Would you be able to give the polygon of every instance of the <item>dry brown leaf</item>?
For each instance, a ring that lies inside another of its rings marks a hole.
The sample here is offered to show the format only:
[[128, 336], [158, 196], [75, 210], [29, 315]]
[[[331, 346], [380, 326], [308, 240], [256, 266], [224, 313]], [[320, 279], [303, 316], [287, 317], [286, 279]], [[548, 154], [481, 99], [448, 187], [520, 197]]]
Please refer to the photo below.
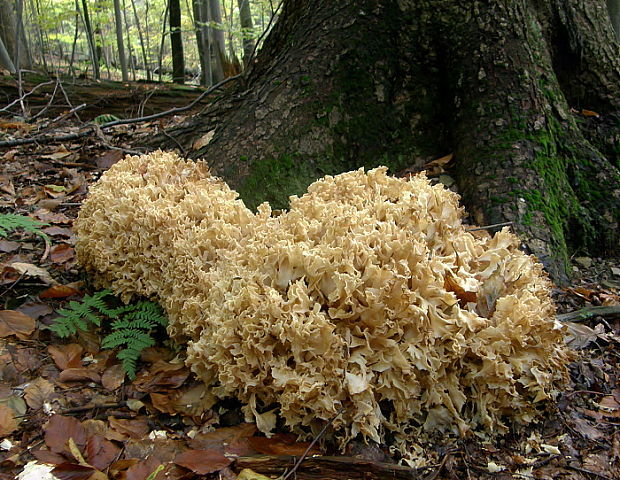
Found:
[[21, 245], [19, 242], [10, 241], [6, 240], [0, 240], [0, 252], [5, 253], [10, 253], [19, 249]]
[[209, 144], [212, 139], [214, 135], [215, 130], [211, 130], [201, 137], [194, 142], [193, 146], [193, 150], [198, 150], [203, 147]]
[[148, 434], [149, 430], [146, 418], [145, 417], [141, 417], [131, 420], [121, 419], [117, 419], [113, 417], [108, 418], [110, 428], [128, 438], [139, 439], [143, 438]]
[[0, 403], [0, 439], [8, 436], [17, 429], [17, 424], [14, 417], [14, 411], [9, 407]]
[[62, 243], [56, 245], [51, 249], [50, 254], [50, 258], [53, 263], [64, 263], [75, 259], [75, 253], [74, 248], [67, 244]]
[[45, 290], [39, 294], [39, 298], [44, 299], [51, 298], [53, 299], [66, 298], [80, 293], [80, 290], [74, 287], [67, 285], [55, 285]]
[[52, 399], [55, 395], [53, 384], [41, 377], [39, 377], [33, 381], [24, 389], [25, 393], [24, 398], [29, 407], [33, 409], [41, 409], [44, 403]]
[[580, 113], [584, 116], [589, 117], [600, 117], [600, 115], [596, 112], [590, 110], [584, 109], [582, 109]]
[[34, 331], [36, 323], [34, 319], [23, 313], [13, 310], [0, 310], [0, 339], [10, 335], [14, 335], [23, 340], [27, 339]]
[[[283, 455], [302, 456], [311, 443], [308, 442], [297, 442], [296, 435], [286, 434], [276, 434], [270, 438], [264, 437], [252, 437], [248, 439], [249, 445], [260, 453], [268, 455]], [[318, 455], [322, 453], [318, 446], [315, 446], [310, 450], [309, 455]]]
[[52, 345], [48, 346], [48, 351], [58, 368], [61, 370], [72, 368], [78, 368], [82, 366], [81, 356], [84, 350], [80, 345], [73, 343], [72, 344], [62, 345]]
[[58, 377], [58, 381], [63, 383], [72, 382], [91, 382], [101, 383], [101, 377], [99, 373], [90, 368], [81, 367], [79, 368], [68, 368], [62, 371]]
[[105, 388], [110, 391], [114, 391], [118, 389], [123, 383], [126, 375], [122, 365], [118, 364], [117, 365], [113, 365], [105, 370], [101, 378], [101, 382], [104, 387]]
[[104, 470], [108, 468], [120, 453], [120, 449], [113, 443], [103, 437], [98, 435], [88, 437], [85, 453], [88, 463], [99, 470]]
[[56, 285], [59, 283], [51, 277], [48, 271], [35, 265], [28, 263], [16, 262], [12, 262], [9, 266], [22, 275], [30, 277], [35, 277], [37, 278], [46, 284], [51, 285]]
[[200, 475], [204, 475], [218, 471], [232, 463], [232, 459], [226, 457], [216, 450], [189, 450], [182, 453], [174, 459], [174, 463], [182, 466]]
[[83, 450], [87, 441], [85, 429], [78, 420], [72, 417], [57, 415], [53, 415], [47, 424], [44, 428], [45, 436], [45, 443], [50, 450], [56, 453], [68, 453], [67, 446], [68, 441], [71, 437], [80, 450]]

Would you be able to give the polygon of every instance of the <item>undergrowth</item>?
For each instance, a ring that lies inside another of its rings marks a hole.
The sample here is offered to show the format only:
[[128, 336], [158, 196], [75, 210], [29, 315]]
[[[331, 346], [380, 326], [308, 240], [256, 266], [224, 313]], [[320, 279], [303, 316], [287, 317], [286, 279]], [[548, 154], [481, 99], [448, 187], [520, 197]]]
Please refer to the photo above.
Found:
[[160, 306], [153, 302], [145, 300], [115, 308], [110, 306], [115, 298], [111, 291], [104, 290], [91, 295], [85, 295], [81, 302], [71, 300], [67, 308], [58, 311], [59, 316], [54, 320], [54, 324], [50, 327], [59, 337], [64, 338], [77, 334], [79, 330], [86, 331], [94, 326], [107, 328], [111, 331], [102, 340], [101, 347], [111, 349], [120, 348], [116, 356], [122, 363], [123, 369], [132, 380], [136, 377], [137, 362], [143, 349], [156, 345], [152, 335], [157, 328], [167, 326], [167, 321]]
[[49, 241], [49, 237], [45, 233], [41, 231], [41, 227], [48, 226], [49, 224], [37, 221], [27, 216], [11, 214], [0, 214], [0, 237], [4, 238], [17, 229], [21, 229], [28, 233], [34, 234], [40, 237], [46, 241]]

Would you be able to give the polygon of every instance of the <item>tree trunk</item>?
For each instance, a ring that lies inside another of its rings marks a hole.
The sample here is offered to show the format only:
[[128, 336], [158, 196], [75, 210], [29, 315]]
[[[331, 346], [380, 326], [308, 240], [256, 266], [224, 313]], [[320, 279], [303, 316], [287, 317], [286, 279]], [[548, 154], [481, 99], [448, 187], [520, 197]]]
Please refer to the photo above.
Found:
[[[572, 252], [617, 253], [620, 213], [620, 182], [618, 140], [620, 117], [620, 54], [612, 32], [604, 0], [497, 0], [473, 2], [417, 0], [316, 1], [286, 0], [280, 16], [243, 84], [215, 103], [212, 109], [167, 132], [190, 150], [195, 140], [214, 129], [213, 139], [190, 155], [209, 159], [212, 170], [236, 188], [250, 207], [268, 199], [276, 209], [286, 207], [288, 195], [300, 193], [316, 177], [364, 166], [388, 165], [394, 173], [408, 167], [420, 168], [428, 161], [452, 152], [459, 191], [474, 221], [482, 225], [511, 221], [527, 247], [539, 257], [555, 280], [563, 282], [570, 272], [568, 260]], [[156, 137], [153, 144], [176, 146], [164, 137]]]
[[7, 69], [11, 73], [15, 73], [16, 69], [8, 52], [2, 40], [2, 38], [0, 35], [0, 67]]
[[249, 0], [238, 0], [239, 13], [243, 42], [243, 55], [244, 65], [247, 66], [254, 49], [253, 26]]
[[121, 67], [122, 77], [122, 82], [127, 82], [129, 78], [128, 76], [127, 61], [125, 54], [123, 36], [123, 24], [120, 4], [120, 0], [114, 0], [115, 25], [117, 44], [119, 58]]
[[620, 43], [620, 0], [607, 0], [607, 5], [612, 27], [614, 31], [617, 42]]
[[184, 59], [181, 28], [181, 12], [179, 0], [169, 0], [169, 9], [170, 31], [171, 48], [173, 64], [173, 82], [181, 84], [184, 84]]
[[[224, 79], [224, 66], [227, 61], [225, 50], [225, 43], [224, 32], [222, 29], [222, 22], [221, 9], [219, 0], [205, 0], [208, 5], [208, 18], [210, 35], [210, 39], [212, 66], [213, 82], [216, 83]], [[216, 23], [217, 27], [212, 26]]]
[[87, 2], [86, 0], [82, 0], [83, 17], [90, 54], [93, 67], [93, 74], [95, 79], [100, 79], [99, 59], [97, 55], [97, 50], [95, 42], [94, 34], [90, 20], [90, 17]]
[[[132, 6], [134, 17], [136, 24], [136, 28], [138, 32], [141, 50], [144, 66], [146, 73], [146, 77], [147, 81], [151, 82], [151, 73], [149, 65], [149, 60], [147, 54], [147, 50], [145, 46], [144, 36], [142, 30], [135, 2], [135, 0], [130, 0]], [[148, 30], [147, 35], [148, 37]]]
[[206, 0], [193, 0], [192, 5], [194, 16], [195, 29], [201, 70], [200, 81], [201, 85], [207, 86], [212, 84], [212, 78], [211, 65], [209, 51], [209, 42], [208, 37], [206, 8], [207, 8]]
[[[20, 58], [19, 67], [24, 68], [30, 68], [32, 63], [21, 19], [21, 11], [16, 12], [14, 8], [14, 3], [21, 10], [21, 3], [15, 3], [12, 1], [6, 0], [0, 2], [0, 38], [3, 42], [6, 51], [10, 58], [14, 68], [18, 66], [16, 55], [18, 51]], [[19, 38], [19, 42], [15, 41]]]

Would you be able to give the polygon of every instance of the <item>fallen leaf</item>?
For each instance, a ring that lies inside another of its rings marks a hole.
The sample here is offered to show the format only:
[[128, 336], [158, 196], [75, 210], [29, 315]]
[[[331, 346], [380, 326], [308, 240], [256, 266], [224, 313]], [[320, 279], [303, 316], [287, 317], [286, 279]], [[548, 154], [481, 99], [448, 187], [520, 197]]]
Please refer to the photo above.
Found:
[[198, 150], [203, 147], [209, 144], [213, 137], [215, 132], [215, 130], [211, 130], [204, 135], [198, 139], [193, 143], [193, 150]]
[[[283, 455], [302, 456], [311, 443], [307, 442], [297, 442], [295, 435], [287, 434], [277, 434], [270, 438], [262, 437], [252, 437], [247, 440], [250, 446], [260, 453], [268, 455]], [[317, 455], [322, 453], [319, 448], [315, 446], [310, 450], [309, 455]]]
[[0, 403], [0, 439], [8, 436], [17, 429], [17, 424], [14, 417], [14, 411], [9, 407]]
[[58, 368], [61, 370], [72, 368], [78, 368], [82, 366], [82, 362], [81, 357], [84, 350], [79, 344], [71, 343], [73, 344], [59, 345], [52, 345], [48, 346], [48, 351]]
[[17, 310], [37, 320], [54, 312], [49, 304], [41, 302], [29, 302], [23, 304], [17, 308]]
[[247, 468], [242, 470], [241, 470], [237, 476], [237, 480], [272, 480], [271, 478], [253, 471], [252, 469]]
[[[228, 446], [239, 444], [248, 444], [247, 440], [254, 435], [257, 430], [256, 424], [250, 423], [243, 423], [233, 427], [223, 427], [207, 433], [199, 433], [189, 442], [189, 446], [193, 449], [202, 450], [219, 450], [221, 453], [228, 452]], [[251, 451], [256, 452], [253, 448]]]
[[567, 328], [565, 339], [566, 344], [571, 348], [576, 350], [585, 348], [587, 346], [598, 338], [597, 332], [586, 325], [574, 322], [562, 322]]
[[85, 429], [78, 420], [72, 417], [64, 416], [56, 414], [52, 416], [44, 428], [45, 436], [45, 443], [50, 450], [56, 453], [68, 453], [67, 446], [67, 442], [71, 437], [79, 449], [83, 450], [87, 441]]
[[119, 150], [112, 150], [102, 155], [95, 159], [95, 163], [98, 168], [103, 169], [109, 169], [113, 165], [123, 158], [123, 153]]
[[0, 240], [0, 252], [5, 253], [10, 253], [15, 251], [19, 249], [21, 245], [19, 242], [10, 241], [6, 240]]
[[39, 279], [43, 282], [49, 285], [56, 285], [59, 283], [51, 277], [49, 273], [44, 269], [28, 263], [15, 262], [8, 265], [20, 274], [26, 276], [31, 277], [35, 277]]
[[141, 372], [133, 383], [136, 390], [143, 392], [151, 392], [181, 387], [189, 375], [189, 370], [181, 363], [174, 363], [159, 361], [152, 365], [148, 372]]
[[146, 418], [141, 417], [133, 420], [117, 419], [113, 417], [108, 418], [110, 428], [126, 437], [137, 439], [142, 439], [148, 434], [149, 430]]
[[25, 393], [24, 398], [29, 407], [36, 410], [42, 408], [43, 404], [53, 398], [55, 394], [53, 384], [43, 378], [39, 377], [30, 383], [24, 390]]
[[54, 263], [64, 263], [73, 260], [75, 257], [75, 253], [74, 249], [70, 245], [63, 243], [58, 244], [51, 248], [50, 255], [50, 260]]
[[90, 368], [84, 367], [79, 368], [68, 368], [62, 371], [58, 377], [58, 381], [63, 383], [76, 382], [89, 382], [91, 381], [97, 383], [101, 383], [101, 377], [99, 373]]
[[[125, 480], [157, 480], [166, 478], [165, 471], [161, 468], [162, 464], [159, 459], [153, 455], [144, 460], [128, 468], [124, 476]], [[155, 474], [152, 479], [151, 476], [152, 474]]]
[[31, 452], [35, 458], [41, 462], [54, 465], [58, 465], [64, 463], [68, 461], [66, 457], [58, 453], [53, 452], [49, 450], [37, 450]]
[[12, 310], [0, 310], [0, 339], [10, 335], [14, 335], [23, 340], [27, 339], [34, 331], [36, 323], [34, 319], [27, 315], [18, 311]]
[[114, 391], [118, 389], [123, 383], [126, 375], [122, 365], [118, 364], [110, 367], [106, 369], [101, 378], [101, 382], [104, 387], [105, 388], [110, 391]]
[[104, 470], [108, 468], [120, 453], [120, 449], [110, 441], [99, 435], [95, 435], [88, 438], [86, 446], [85, 453], [88, 463], [99, 470]]
[[54, 467], [51, 473], [60, 480], [90, 480], [95, 472], [96, 471], [93, 467], [71, 463], [63, 463]]
[[70, 228], [53, 226], [42, 229], [44, 230], [41, 230], [49, 236], [59, 236], [69, 238], [74, 236], [74, 232]]
[[232, 459], [226, 457], [217, 451], [213, 450], [189, 450], [175, 457], [174, 462], [190, 470], [199, 475], [204, 475], [218, 471], [232, 463]]
[[39, 298], [44, 299], [52, 298], [53, 299], [66, 298], [80, 293], [80, 290], [74, 287], [67, 285], [55, 285], [50, 287], [39, 294]]
[[584, 109], [582, 109], [580, 113], [584, 116], [589, 117], [599, 117], [600, 115], [596, 112], [590, 110]]

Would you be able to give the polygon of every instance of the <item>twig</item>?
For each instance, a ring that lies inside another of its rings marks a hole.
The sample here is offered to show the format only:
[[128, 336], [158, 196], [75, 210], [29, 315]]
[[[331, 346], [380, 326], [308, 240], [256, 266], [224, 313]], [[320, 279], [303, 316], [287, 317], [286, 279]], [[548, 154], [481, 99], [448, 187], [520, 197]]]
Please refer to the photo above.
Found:
[[345, 411], [346, 407], [344, 405], [337, 413], [334, 417], [332, 417], [310, 444], [299, 459], [288, 473], [282, 477], [282, 480], [286, 480], [297, 471], [300, 465], [304, 460], [307, 456], [310, 451], [321, 437], [322, 437], [335, 420], [339, 416]]
[[33, 117], [32, 115], [31, 120], [33, 120], [37, 118], [47, 111], [53, 103], [56, 96], [56, 93], [58, 89], [58, 79], [57, 79], [53, 90], [50, 98], [46, 105], [38, 112]]
[[[141, 117], [119, 120], [106, 123], [97, 127], [102, 130], [119, 125], [139, 123], [164, 117], [170, 115], [186, 111], [192, 108], [206, 96], [231, 81], [240, 79], [241, 74], [227, 78], [209, 88], [189, 104], [183, 107], [176, 107], [163, 112]], [[0, 147], [9, 147], [28, 144], [39, 143], [47, 143], [57, 141], [67, 141], [74, 140], [85, 137], [91, 134], [96, 130], [95, 126], [89, 126], [84, 131], [76, 133], [56, 136], [48, 135], [42, 135], [34, 137], [7, 141], [0, 141]]]
[[572, 312], [556, 315], [557, 319], [562, 322], [566, 322], [570, 321], [575, 322], [581, 322], [596, 316], [611, 316], [620, 314], [620, 305], [615, 305], [613, 306], [608, 306], [588, 307]]
[[41, 87], [45, 86], [50, 85], [55, 82], [51, 81], [48, 81], [50, 82], [45, 82], [37, 85], [33, 87], [31, 91], [18, 98], [9, 104], [7, 106], [0, 109], [0, 113], [5, 112], [9, 113], [9, 109], [14, 105], [19, 102], [23, 101], [24, 99], [32, 94]]
[[180, 150], [182, 156], [186, 156], [186, 151], [179, 141], [168, 133], [166, 131], [164, 128], [161, 128], [161, 133], [175, 143]]
[[434, 469], [435, 470], [423, 479], [425, 480], [435, 480], [444, 468], [447, 461], [453, 453], [457, 452], [459, 448], [449, 448], [446, 452], [442, 459], [441, 463]]
[[589, 474], [607, 480], [613, 480], [613, 478], [603, 474], [590, 470], [570, 465], [567, 465], [567, 468], [583, 473]]
[[72, 413], [76, 413], [98, 409], [102, 409], [119, 408], [126, 406], [126, 402], [122, 401], [123, 402], [105, 403], [100, 404], [96, 403], [75, 407], [64, 409], [62, 410], [62, 414]]
[[467, 232], [483, 230], [513, 225], [513, 222], [502, 222], [504, 223], [500, 223], [494, 224], [478, 227], [467, 229], [466, 230]]
[[85, 103], [82, 104], [77, 106], [78, 107], [73, 107], [71, 110], [60, 115], [54, 119], [49, 122], [45, 127], [45, 129], [49, 129], [51, 125], [62, 121], [72, 114], [75, 114], [79, 121], [79, 116], [77, 116], [77, 112], [85, 108], [88, 105]]

